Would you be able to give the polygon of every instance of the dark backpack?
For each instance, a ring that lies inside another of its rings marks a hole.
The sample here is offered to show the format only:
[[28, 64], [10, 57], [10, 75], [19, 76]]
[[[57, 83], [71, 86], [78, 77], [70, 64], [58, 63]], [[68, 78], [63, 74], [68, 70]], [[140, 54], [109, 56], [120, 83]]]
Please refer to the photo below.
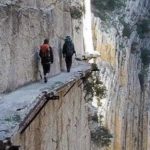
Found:
[[66, 44], [66, 48], [65, 52], [66, 50], [66, 55], [67, 57], [71, 57], [74, 53], [74, 46], [72, 42], [67, 42], [64, 44]]

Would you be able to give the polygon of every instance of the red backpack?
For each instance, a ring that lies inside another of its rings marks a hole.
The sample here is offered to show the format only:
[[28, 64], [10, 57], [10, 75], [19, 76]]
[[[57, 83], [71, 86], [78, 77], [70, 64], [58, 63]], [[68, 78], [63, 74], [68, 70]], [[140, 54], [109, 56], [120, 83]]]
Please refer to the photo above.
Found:
[[50, 63], [51, 62], [50, 51], [50, 46], [48, 44], [44, 44], [40, 46], [40, 56], [42, 60], [43, 65], [45, 63]]

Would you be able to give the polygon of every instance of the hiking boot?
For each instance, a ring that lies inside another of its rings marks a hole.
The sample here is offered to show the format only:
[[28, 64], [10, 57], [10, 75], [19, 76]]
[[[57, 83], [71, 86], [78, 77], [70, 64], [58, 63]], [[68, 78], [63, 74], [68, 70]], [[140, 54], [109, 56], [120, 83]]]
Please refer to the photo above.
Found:
[[68, 72], [70, 72], [70, 68], [68, 66], [67, 71]]
[[48, 78], [44, 77], [44, 82], [47, 83], [47, 79]]

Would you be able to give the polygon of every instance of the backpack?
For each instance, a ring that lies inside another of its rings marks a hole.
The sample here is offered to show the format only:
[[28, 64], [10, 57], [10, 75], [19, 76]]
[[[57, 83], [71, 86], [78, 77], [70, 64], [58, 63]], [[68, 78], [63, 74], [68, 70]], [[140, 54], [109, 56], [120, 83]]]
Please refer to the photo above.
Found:
[[65, 52], [66, 50], [66, 55], [67, 57], [71, 57], [74, 53], [74, 46], [72, 42], [66, 42], [65, 45], [66, 43]]
[[43, 64], [50, 63], [51, 59], [50, 54], [50, 48], [48, 44], [43, 44], [42, 46], [41, 44], [40, 53], [40, 54], [42, 61]]

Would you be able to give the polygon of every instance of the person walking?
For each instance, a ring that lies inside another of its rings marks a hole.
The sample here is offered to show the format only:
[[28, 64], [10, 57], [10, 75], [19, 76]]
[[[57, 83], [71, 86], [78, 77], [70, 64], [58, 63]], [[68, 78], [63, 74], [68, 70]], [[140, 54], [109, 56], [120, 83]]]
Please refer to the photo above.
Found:
[[54, 63], [53, 62], [53, 52], [52, 48], [49, 44], [49, 39], [45, 39], [43, 45], [40, 46], [40, 50], [39, 54], [41, 58], [41, 62], [43, 69], [44, 78], [44, 82], [47, 83], [47, 75], [46, 77], [47, 73], [51, 72], [50, 71], [50, 64]]
[[71, 72], [70, 71], [72, 64], [72, 58], [73, 54], [76, 54], [75, 50], [74, 45], [70, 37], [71, 36], [66, 36], [64, 45], [63, 46], [63, 52], [62, 50], [63, 56], [65, 59], [66, 64], [67, 72]]

